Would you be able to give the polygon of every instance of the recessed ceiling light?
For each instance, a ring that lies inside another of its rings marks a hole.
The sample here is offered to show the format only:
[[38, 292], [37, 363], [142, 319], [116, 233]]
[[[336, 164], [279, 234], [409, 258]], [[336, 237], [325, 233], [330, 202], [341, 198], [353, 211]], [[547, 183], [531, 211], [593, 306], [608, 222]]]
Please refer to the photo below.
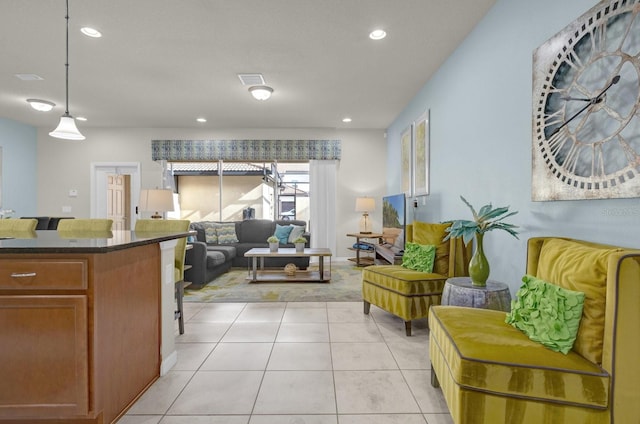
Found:
[[93, 28], [89, 27], [82, 27], [80, 31], [85, 35], [94, 38], [98, 38], [102, 37], [102, 33], [99, 31]]
[[353, 122], [351, 121], [353, 120], [349, 117], [346, 117], [342, 119], [342, 122], [347, 123]]
[[21, 80], [26, 81], [41, 81], [45, 79], [35, 74], [15, 74], [15, 77]]
[[376, 29], [369, 34], [369, 37], [373, 40], [380, 40], [385, 38], [387, 34], [386, 33], [384, 30], [380, 29]]
[[208, 121], [204, 118], [197, 118], [196, 121], [200, 123], [205, 123]]
[[78, 116], [74, 118], [77, 120], [80, 121], [87, 121], [87, 118], [83, 116]]
[[46, 112], [51, 111], [55, 105], [55, 103], [49, 101], [37, 99], [27, 99], [27, 101], [33, 109], [38, 110], [36, 111]]

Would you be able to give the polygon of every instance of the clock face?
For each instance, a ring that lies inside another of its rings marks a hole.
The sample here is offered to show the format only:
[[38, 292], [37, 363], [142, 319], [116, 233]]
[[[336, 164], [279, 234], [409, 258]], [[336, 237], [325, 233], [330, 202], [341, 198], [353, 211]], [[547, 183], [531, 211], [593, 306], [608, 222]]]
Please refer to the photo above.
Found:
[[533, 153], [532, 200], [550, 200], [631, 197], [640, 197], [640, 0], [614, 0], [600, 3], [540, 47], [534, 53], [533, 118]]

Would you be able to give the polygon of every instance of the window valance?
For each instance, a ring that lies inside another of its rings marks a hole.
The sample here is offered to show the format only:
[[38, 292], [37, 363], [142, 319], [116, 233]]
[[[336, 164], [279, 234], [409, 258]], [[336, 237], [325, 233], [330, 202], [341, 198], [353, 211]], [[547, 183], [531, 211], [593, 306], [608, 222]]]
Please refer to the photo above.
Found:
[[341, 160], [341, 140], [336, 140], [152, 140], [152, 160], [181, 161], [215, 161], [219, 160], [230, 161], [296, 161], [319, 160]]

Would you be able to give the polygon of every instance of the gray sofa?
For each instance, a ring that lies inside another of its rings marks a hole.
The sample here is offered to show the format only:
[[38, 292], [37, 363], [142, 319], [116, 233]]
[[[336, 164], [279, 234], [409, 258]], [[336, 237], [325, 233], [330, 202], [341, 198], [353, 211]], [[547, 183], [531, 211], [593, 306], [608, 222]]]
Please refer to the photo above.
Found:
[[[205, 285], [233, 267], [247, 268], [250, 260], [243, 255], [252, 248], [259, 247], [268, 247], [267, 238], [275, 234], [276, 224], [283, 226], [305, 226], [304, 237], [308, 240], [305, 247], [309, 247], [310, 235], [306, 230], [306, 222], [298, 220], [278, 220], [250, 219], [241, 221], [220, 223], [211, 221], [197, 222], [192, 222], [190, 228], [196, 232], [195, 241], [188, 243], [192, 246], [186, 252], [185, 264], [192, 267], [185, 271], [185, 280], [193, 283], [189, 288], [201, 288]], [[207, 243], [207, 227], [211, 232], [211, 226], [218, 224], [234, 224], [236, 242], [219, 243], [211, 242]], [[293, 263], [300, 269], [306, 269], [309, 264], [309, 257], [303, 258], [265, 258], [265, 267], [281, 268], [289, 263]], [[280, 244], [281, 247], [295, 247], [292, 243]]]

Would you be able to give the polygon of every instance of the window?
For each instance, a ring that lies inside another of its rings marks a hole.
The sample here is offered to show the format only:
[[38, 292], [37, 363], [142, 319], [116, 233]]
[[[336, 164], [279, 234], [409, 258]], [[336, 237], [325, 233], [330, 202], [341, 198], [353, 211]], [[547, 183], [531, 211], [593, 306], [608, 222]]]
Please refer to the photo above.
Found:
[[288, 163], [220, 162], [182, 163], [169, 163], [167, 167], [173, 175], [175, 186], [180, 198], [180, 217], [194, 221], [210, 220], [215, 221], [235, 221], [250, 217], [268, 219], [293, 219], [309, 221], [309, 164], [305, 162]]

